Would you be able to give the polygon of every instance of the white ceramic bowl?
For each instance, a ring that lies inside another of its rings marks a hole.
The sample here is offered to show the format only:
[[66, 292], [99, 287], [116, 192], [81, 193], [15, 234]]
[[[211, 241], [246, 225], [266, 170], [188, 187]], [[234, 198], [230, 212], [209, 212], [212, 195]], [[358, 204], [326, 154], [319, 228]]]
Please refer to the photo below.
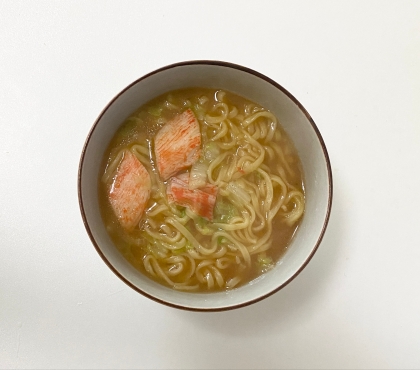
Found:
[[[324, 142], [314, 122], [306, 110], [289, 92], [269, 78], [253, 70], [238, 65], [215, 61], [190, 61], [167, 66], [150, 73], [132, 83], [115, 96], [100, 114], [89, 133], [81, 156], [78, 177], [78, 190], [80, 209], [85, 226], [90, 238], [98, 253], [113, 272], [128, 285], [138, 292], [154, 300], [178, 308], [203, 311], [218, 311], [241, 307], [258, 301], [278, 291], [298, 275], [307, 264], [317, 249], [324, 234], [330, 214], [332, 199], [332, 179], [330, 163]], [[98, 199], [98, 184], [99, 168], [105, 149], [118, 128], [131, 112], [150, 100], [168, 91], [186, 87], [202, 87], [224, 89], [245, 97], [272, 111], [295, 144], [303, 166], [306, 196], [306, 208], [302, 222], [288, 250], [273, 269], [252, 282], [231, 291], [211, 293], [190, 293], [173, 290], [155, 282], [133, 268], [117, 250], [107, 233], [100, 214]]]

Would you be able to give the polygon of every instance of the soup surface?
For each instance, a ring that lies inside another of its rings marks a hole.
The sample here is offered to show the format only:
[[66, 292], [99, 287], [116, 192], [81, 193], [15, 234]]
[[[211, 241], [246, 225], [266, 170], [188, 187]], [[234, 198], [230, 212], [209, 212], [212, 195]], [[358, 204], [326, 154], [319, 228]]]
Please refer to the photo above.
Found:
[[102, 216], [108, 232], [116, 247], [135, 268], [158, 282], [179, 290], [198, 292], [231, 289], [246, 283], [271, 269], [282, 254], [286, 251], [304, 213], [304, 188], [300, 162], [293, 145], [272, 113], [260, 106], [227, 91], [197, 88], [174, 91], [157, 98], [135, 111], [122, 125], [113, 138], [104, 156], [99, 181], [99, 197]]

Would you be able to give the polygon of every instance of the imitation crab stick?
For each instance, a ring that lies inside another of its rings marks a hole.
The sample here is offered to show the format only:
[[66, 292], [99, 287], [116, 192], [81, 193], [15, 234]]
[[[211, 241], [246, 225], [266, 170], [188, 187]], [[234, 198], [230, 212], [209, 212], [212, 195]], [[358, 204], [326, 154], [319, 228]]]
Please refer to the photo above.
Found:
[[117, 169], [117, 171], [109, 192], [109, 197], [110, 203], [122, 227], [127, 230], [132, 230], [139, 222], [142, 216], [146, 204], [150, 196], [151, 186], [151, 181], [149, 173], [143, 165], [130, 151], [126, 150], [124, 153], [123, 158]]
[[196, 214], [210, 221], [213, 219], [213, 211], [216, 200], [217, 192], [217, 186], [211, 184], [207, 184], [203, 187], [199, 189], [190, 189], [188, 184], [189, 180], [189, 175], [187, 172], [176, 177], [171, 178], [167, 190], [168, 202], [174, 202], [182, 206], [190, 208]]
[[155, 153], [158, 170], [161, 177], [164, 181], [168, 179], [172, 176], [195, 163], [200, 156], [201, 152], [201, 137], [199, 124], [192, 110], [188, 109], [164, 125], [157, 134], [155, 140]]

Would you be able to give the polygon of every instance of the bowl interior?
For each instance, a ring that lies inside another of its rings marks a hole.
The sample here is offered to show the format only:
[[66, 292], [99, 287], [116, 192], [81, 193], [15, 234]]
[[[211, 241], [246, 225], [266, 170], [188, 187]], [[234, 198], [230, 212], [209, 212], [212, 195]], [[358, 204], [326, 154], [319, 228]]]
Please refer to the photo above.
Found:
[[[119, 93], [102, 112], [92, 129], [86, 142], [79, 169], [79, 199], [83, 218], [90, 237], [97, 251], [112, 270], [130, 286], [145, 295], [160, 302], [182, 308], [201, 310], [218, 310], [238, 307], [259, 300], [284, 286], [299, 273], [309, 260], [321, 241], [328, 219], [331, 205], [332, 189], [331, 172], [327, 153], [321, 137], [313, 121], [301, 105], [284, 89], [264, 76], [242, 67], [223, 63], [209, 62], [193, 62], [170, 66], [154, 72], [138, 80]], [[206, 293], [193, 293], [179, 292], [156, 283], [133, 268], [116, 249], [107, 233], [100, 214], [98, 198], [98, 184], [99, 168], [105, 149], [119, 126], [137, 108], [152, 99], [168, 91], [187, 87], [203, 87], [223, 89], [233, 92], [259, 104], [270, 110], [275, 114], [295, 145], [303, 167], [306, 197], [305, 213], [300, 226], [287, 251], [272, 270], [246, 285], [228, 292]]]

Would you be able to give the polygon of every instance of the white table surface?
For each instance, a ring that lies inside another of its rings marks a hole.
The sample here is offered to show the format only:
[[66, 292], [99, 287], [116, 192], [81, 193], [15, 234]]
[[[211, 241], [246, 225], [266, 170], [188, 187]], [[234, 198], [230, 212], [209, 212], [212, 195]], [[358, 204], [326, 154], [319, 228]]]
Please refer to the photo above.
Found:
[[[0, 1], [0, 368], [254, 368], [419, 368], [420, 362], [420, 1], [281, 2], [239, 1]], [[300, 275], [284, 289], [264, 301], [238, 310], [211, 314], [186, 312], [160, 305], [131, 290], [110, 271], [94, 249], [85, 230], [79, 210], [76, 181], [80, 154], [87, 134], [100, 111], [114, 95], [138, 77], [170, 63], [199, 59], [223, 60], [247, 66], [271, 77], [291, 92], [310, 113], [324, 137], [331, 159], [334, 181], [333, 208], [329, 226], [318, 252]]]

